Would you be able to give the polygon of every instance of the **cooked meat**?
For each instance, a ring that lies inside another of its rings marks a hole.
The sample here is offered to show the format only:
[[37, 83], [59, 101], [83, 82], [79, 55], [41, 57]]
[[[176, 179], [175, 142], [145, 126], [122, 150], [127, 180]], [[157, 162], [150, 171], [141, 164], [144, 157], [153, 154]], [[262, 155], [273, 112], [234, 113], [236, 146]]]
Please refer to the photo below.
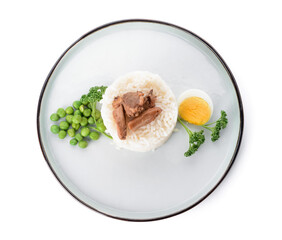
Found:
[[145, 97], [144, 110], [148, 109], [149, 108], [155, 107], [156, 96], [153, 95], [153, 89], [151, 89], [147, 95]]
[[162, 109], [158, 107], [154, 107], [146, 110], [137, 117], [129, 122], [128, 123], [128, 128], [132, 130], [132, 131], [136, 131], [139, 128], [145, 125], [150, 123], [155, 120], [156, 117], [161, 113]]
[[122, 140], [126, 139], [127, 131], [127, 129], [125, 117], [123, 106], [124, 105], [119, 104], [113, 111], [113, 117], [116, 123], [117, 127], [117, 132], [120, 139]]
[[128, 117], [125, 113], [125, 116], [126, 124], [134, 119], [136, 117]]
[[131, 92], [125, 93], [122, 97], [122, 102], [125, 112], [128, 117], [137, 117], [144, 109], [144, 105], [143, 107], [145, 100], [144, 95], [142, 92], [138, 91], [136, 92]]
[[113, 102], [112, 105], [114, 109], [115, 109], [121, 105], [122, 103], [122, 98], [120, 96], [116, 96], [118, 97], [115, 97]]
[[153, 93], [153, 89], [152, 88], [146, 96], [140, 91], [134, 92], [130, 92], [126, 93], [120, 97], [121, 96], [116, 96], [112, 104], [113, 108], [114, 108], [113, 113], [113, 117], [115, 122], [117, 126], [117, 131], [119, 138], [123, 140], [126, 139], [127, 131], [127, 127], [133, 131], [135, 131], [139, 128], [155, 120], [156, 117], [161, 113], [162, 109], [158, 107], [155, 107], [156, 97]]

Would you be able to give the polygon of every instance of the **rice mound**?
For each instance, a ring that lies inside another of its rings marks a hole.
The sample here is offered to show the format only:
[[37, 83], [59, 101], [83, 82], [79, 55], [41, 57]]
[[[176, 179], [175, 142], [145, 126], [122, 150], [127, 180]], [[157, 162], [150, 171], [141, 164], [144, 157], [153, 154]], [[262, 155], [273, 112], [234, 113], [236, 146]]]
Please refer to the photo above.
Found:
[[[177, 120], [178, 111], [176, 99], [173, 93], [166, 83], [161, 79], [159, 75], [144, 71], [135, 71], [137, 72], [132, 72], [120, 77], [109, 86], [103, 96], [101, 114], [108, 132], [113, 136], [113, 140], [117, 147], [140, 152], [144, 152], [153, 150], [162, 145], [170, 136], [176, 124]], [[152, 122], [140, 128], [134, 132], [128, 129], [127, 130], [127, 135], [126, 140], [120, 140], [117, 134], [116, 124], [113, 118], [113, 109], [112, 104], [114, 97], [123, 95], [124, 93], [131, 92], [141, 91], [146, 95], [153, 88], [153, 94], [157, 97], [156, 106], [161, 108], [163, 110], [158, 117]]]

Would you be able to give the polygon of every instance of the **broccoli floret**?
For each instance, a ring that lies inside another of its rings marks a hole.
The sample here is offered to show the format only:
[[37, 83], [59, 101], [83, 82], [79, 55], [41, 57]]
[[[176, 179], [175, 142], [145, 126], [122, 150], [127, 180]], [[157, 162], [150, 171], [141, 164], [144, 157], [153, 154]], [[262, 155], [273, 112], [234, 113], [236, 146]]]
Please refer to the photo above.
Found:
[[87, 105], [89, 103], [88, 98], [88, 97], [85, 93], [83, 96], [82, 94], [80, 101], [83, 105]]
[[[211, 131], [211, 140], [214, 142], [220, 138], [220, 133], [221, 129], [223, 129], [227, 126], [228, 122], [227, 116], [226, 112], [222, 110], [221, 113], [221, 117], [215, 122], [203, 125], [201, 126], [210, 131]], [[209, 127], [212, 125], [214, 125], [213, 127]]]
[[91, 115], [94, 119], [94, 120], [96, 124], [95, 115], [96, 111], [96, 107], [97, 103], [101, 101], [106, 90], [107, 86], [98, 86], [90, 88], [89, 93], [86, 95], [82, 95], [81, 100], [88, 101], [91, 107], [92, 111]]
[[98, 86], [90, 88], [89, 93], [86, 95], [82, 95], [80, 101], [83, 103], [91, 105], [89, 107], [92, 109], [91, 114], [92, 117], [96, 126], [97, 127], [90, 127], [89, 125], [89, 128], [93, 129], [96, 131], [101, 133], [107, 137], [111, 139], [113, 138], [105, 132], [106, 128], [101, 117], [97, 120], [97, 116], [96, 112], [98, 111], [96, 108], [97, 103], [101, 101], [105, 92], [107, 88], [107, 86]]
[[184, 153], [184, 156], [187, 157], [193, 155], [205, 141], [205, 137], [203, 134], [204, 131], [202, 130], [198, 132], [192, 132], [184, 123], [179, 117], [178, 119], [179, 123], [182, 125], [188, 134], [189, 136], [189, 146], [188, 150]]

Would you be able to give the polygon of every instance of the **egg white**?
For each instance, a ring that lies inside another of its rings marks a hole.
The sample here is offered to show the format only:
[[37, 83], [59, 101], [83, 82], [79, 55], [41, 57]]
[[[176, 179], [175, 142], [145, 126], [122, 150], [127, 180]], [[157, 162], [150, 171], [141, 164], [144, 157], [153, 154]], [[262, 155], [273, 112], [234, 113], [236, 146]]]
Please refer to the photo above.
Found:
[[186, 99], [192, 97], [197, 97], [201, 98], [207, 102], [210, 108], [211, 112], [211, 117], [213, 113], [213, 103], [209, 95], [205, 92], [201, 90], [197, 89], [190, 89], [185, 91], [178, 97], [177, 101], [178, 105], [178, 108], [182, 102]]

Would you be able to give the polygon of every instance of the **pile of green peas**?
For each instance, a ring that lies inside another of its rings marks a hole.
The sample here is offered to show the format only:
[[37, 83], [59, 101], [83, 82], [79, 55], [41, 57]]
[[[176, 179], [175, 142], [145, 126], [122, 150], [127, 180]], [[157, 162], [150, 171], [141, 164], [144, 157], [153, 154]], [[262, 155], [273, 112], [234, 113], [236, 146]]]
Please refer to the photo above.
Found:
[[70, 106], [65, 109], [63, 108], [59, 108], [56, 113], [51, 114], [50, 119], [51, 121], [58, 122], [59, 120], [63, 120], [58, 124], [53, 124], [50, 129], [52, 133], [57, 134], [60, 139], [64, 139], [68, 134], [72, 139], [68, 142], [72, 145], [77, 145], [81, 148], [87, 148], [89, 140], [98, 140], [100, 136], [99, 132], [90, 130], [91, 126], [90, 125], [96, 124], [96, 128], [103, 133], [106, 129], [106, 128], [101, 117], [101, 113], [97, 108], [94, 117], [91, 116], [92, 111], [91, 106], [88, 102], [74, 101], [72, 106]]

